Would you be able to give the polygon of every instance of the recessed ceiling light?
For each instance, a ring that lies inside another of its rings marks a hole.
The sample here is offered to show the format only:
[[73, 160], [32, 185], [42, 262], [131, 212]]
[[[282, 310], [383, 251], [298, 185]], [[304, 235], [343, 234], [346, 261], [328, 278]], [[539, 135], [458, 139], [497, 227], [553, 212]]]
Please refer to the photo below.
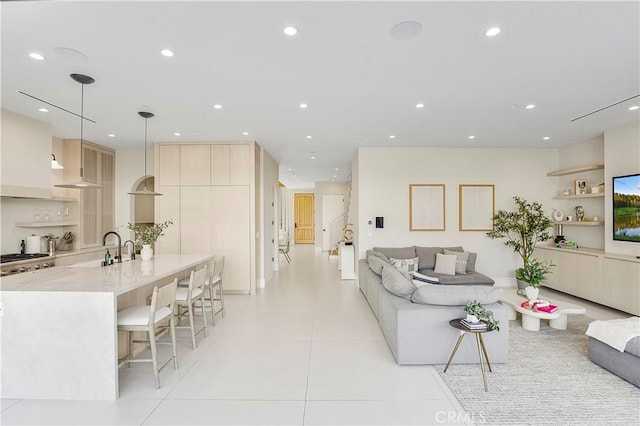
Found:
[[392, 28], [390, 33], [393, 38], [399, 40], [407, 40], [415, 38], [421, 33], [423, 27], [419, 22], [413, 21], [404, 21], [397, 24]]
[[419, 108], [424, 108], [425, 105], [422, 103], [418, 103], [417, 105], [416, 103], [416, 108], [421, 109]]
[[311, 135], [307, 135], [306, 137], [307, 139], [311, 139], [313, 137]]
[[222, 105], [218, 104], [215, 104], [213, 107], [213, 108], [218, 109], [222, 109]]
[[338, 175], [333, 175], [333, 178], [336, 178], [337, 176]]
[[291, 168], [286, 169], [289, 171], [290, 171], [294, 170]]
[[308, 104], [304, 103], [302, 103], [298, 106], [300, 106], [300, 108], [304, 109], [308, 107]]
[[545, 136], [544, 138], [543, 136], [543, 140], [548, 140], [551, 138], [549, 136]]
[[492, 37], [500, 33], [500, 31], [501, 31], [499, 27], [492, 27], [486, 31], [486, 35], [490, 37]]
[[36, 52], [33, 52], [29, 54], [29, 58], [30, 57], [33, 59], [41, 61], [44, 60], [44, 56]]
[[532, 109], [535, 108], [535, 105], [533, 104], [529, 104], [524, 108], [528, 109]]
[[391, 135], [390, 134], [389, 139], [394, 139], [397, 137], [395, 135]]
[[114, 134], [108, 134], [108, 137], [113, 138], [117, 135]]
[[335, 168], [336, 171], [339, 171], [339, 168]]
[[630, 111], [638, 110], [640, 107], [640, 106], [636, 105], [634, 105], [630, 107], [629, 108]]
[[475, 139], [475, 136], [474, 135], [470, 135], [469, 137], [468, 135], [468, 139], [473, 140], [471, 139]]
[[296, 28], [292, 26], [289, 26], [283, 29], [284, 33], [289, 36], [293, 36], [297, 34], [298, 31], [297, 28]]
[[249, 133], [245, 131], [246, 132], [241, 133], [244, 135], [248, 135]]
[[49, 110], [45, 108], [39, 108], [38, 111], [43, 112], [49, 112]]
[[174, 136], [181, 136], [181, 133], [179, 132], [174, 132]]
[[313, 160], [316, 159], [316, 156], [313, 155], [309, 158]]
[[161, 54], [166, 57], [172, 57], [174, 56], [174, 52], [171, 50], [167, 49], [163, 49], [162, 51], [161, 49]]

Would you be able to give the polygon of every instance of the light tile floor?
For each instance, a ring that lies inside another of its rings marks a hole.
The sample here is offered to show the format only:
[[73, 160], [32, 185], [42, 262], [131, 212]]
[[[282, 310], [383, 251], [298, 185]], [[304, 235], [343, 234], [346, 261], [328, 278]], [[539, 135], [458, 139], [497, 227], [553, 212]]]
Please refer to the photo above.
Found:
[[[225, 296], [227, 316], [209, 329], [209, 338], [199, 337], [197, 351], [192, 351], [187, 329], [179, 332], [179, 370], [175, 371], [169, 366], [161, 372], [162, 389], [156, 390], [150, 365], [142, 364], [120, 369], [121, 398], [117, 401], [73, 401], [1, 400], [0, 424], [77, 425], [110, 424], [145, 425], [167, 425], [272, 424], [276, 425], [455, 424], [457, 420], [468, 419], [454, 396], [431, 366], [400, 366], [396, 364], [376, 321], [354, 281], [341, 281], [335, 260], [309, 246], [292, 247], [292, 264], [284, 262], [272, 281], [255, 296]], [[595, 306], [588, 307], [588, 315], [596, 319], [626, 316]]]

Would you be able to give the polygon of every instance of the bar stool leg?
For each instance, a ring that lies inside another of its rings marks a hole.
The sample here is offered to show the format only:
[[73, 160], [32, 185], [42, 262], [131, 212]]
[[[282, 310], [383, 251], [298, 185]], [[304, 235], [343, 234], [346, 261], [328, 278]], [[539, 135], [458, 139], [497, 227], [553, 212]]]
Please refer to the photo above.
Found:
[[193, 302], [191, 301], [190, 300], [187, 307], [188, 311], [188, 315], [190, 324], [190, 328], [192, 336], [192, 341], [193, 349], [196, 350], [195, 328], [194, 322], [193, 307]]

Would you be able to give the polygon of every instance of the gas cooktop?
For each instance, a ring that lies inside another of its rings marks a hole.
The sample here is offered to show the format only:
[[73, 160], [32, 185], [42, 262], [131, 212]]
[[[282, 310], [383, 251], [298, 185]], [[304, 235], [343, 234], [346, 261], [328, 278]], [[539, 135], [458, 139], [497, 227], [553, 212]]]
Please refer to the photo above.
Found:
[[15, 254], [0, 255], [0, 264], [4, 263], [20, 261], [29, 260], [45, 257], [48, 257], [48, 254], [43, 254], [39, 253], [33, 254], [21, 254], [17, 253]]

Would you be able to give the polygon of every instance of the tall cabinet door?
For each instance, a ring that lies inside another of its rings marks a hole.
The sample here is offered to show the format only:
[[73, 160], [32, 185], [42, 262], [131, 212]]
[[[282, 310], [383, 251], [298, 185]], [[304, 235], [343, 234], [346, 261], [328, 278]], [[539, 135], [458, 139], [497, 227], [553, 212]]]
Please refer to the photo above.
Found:
[[[98, 245], [102, 234], [98, 234], [101, 230], [99, 218], [100, 206], [103, 189], [91, 189], [81, 191], [82, 213], [82, 245], [85, 247]], [[91, 145], [85, 144], [82, 147], [82, 161], [81, 166], [83, 170], [84, 179], [89, 182], [99, 184], [99, 167], [100, 155], [98, 150]]]
[[212, 217], [211, 223], [212, 240], [212, 255], [225, 255], [225, 265], [223, 281], [225, 292], [249, 294], [251, 290], [251, 269], [252, 255], [250, 247], [251, 236], [250, 231], [250, 186], [211, 186], [211, 195]]
[[100, 182], [103, 187], [101, 191], [101, 227], [100, 234], [103, 235], [107, 232], [115, 230], [115, 221], [114, 217], [115, 207], [115, 192], [114, 188], [115, 176], [115, 157], [114, 153], [104, 151], [100, 153]]
[[180, 207], [181, 226], [180, 245], [182, 254], [211, 254], [211, 242], [209, 237], [211, 233], [211, 193], [210, 186], [181, 186]]
[[157, 253], [168, 254], [180, 254], [181, 231], [180, 186], [159, 186], [158, 191], [164, 195], [155, 197], [155, 223], [161, 223], [170, 220], [174, 223], [164, 231], [164, 235], [155, 243], [154, 248]]
[[180, 145], [180, 185], [210, 185], [211, 176], [210, 149], [210, 145]]

